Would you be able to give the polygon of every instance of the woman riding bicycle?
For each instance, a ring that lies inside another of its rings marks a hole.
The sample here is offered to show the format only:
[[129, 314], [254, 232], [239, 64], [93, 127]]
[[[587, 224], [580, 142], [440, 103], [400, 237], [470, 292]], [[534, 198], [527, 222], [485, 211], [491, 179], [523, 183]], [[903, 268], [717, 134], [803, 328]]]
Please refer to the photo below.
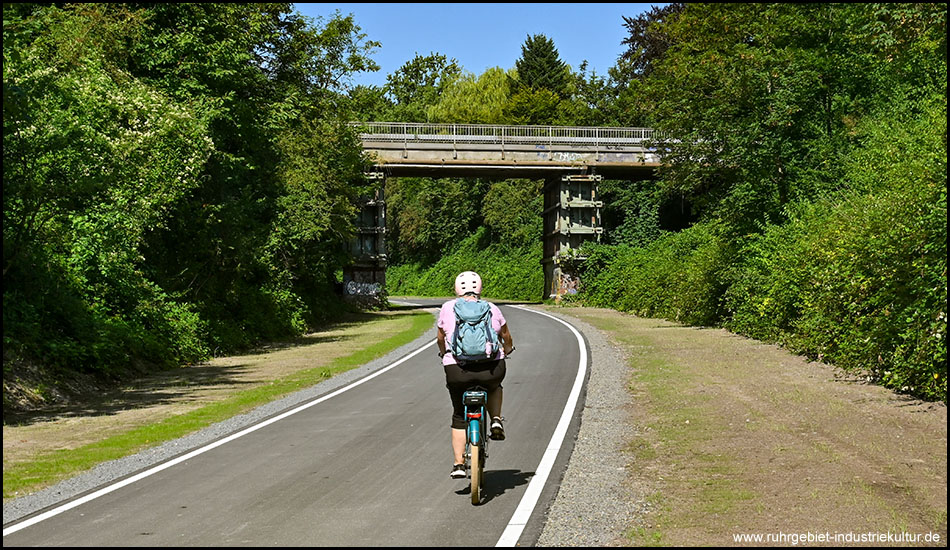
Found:
[[489, 304], [491, 316], [491, 328], [498, 336], [501, 346], [487, 361], [468, 362], [457, 359], [448, 343], [452, 343], [457, 321], [455, 306], [458, 300], [479, 301], [482, 290], [482, 280], [476, 272], [467, 271], [458, 275], [455, 281], [455, 292], [458, 298], [445, 303], [441, 308], [437, 323], [437, 336], [440, 353], [453, 408], [451, 428], [451, 438], [454, 462], [450, 477], [465, 478], [464, 454], [466, 438], [464, 412], [462, 394], [473, 386], [482, 386], [488, 393], [487, 408], [491, 417], [491, 439], [503, 440], [505, 436], [501, 415], [502, 401], [502, 382], [506, 373], [505, 357], [514, 350], [513, 341], [505, 319], [499, 308], [493, 304]]

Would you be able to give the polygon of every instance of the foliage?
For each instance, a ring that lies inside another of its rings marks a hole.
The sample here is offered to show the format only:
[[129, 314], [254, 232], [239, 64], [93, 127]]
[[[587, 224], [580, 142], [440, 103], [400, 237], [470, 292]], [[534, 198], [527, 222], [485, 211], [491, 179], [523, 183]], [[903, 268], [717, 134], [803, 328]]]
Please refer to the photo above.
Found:
[[389, 223], [389, 247], [394, 264], [415, 260], [428, 265], [438, 260], [441, 255], [454, 250], [481, 225], [481, 199], [488, 193], [489, 182], [483, 180], [446, 178], [437, 180], [422, 178], [400, 178], [388, 180], [386, 192]]
[[643, 246], [657, 239], [661, 235], [660, 206], [652, 180], [630, 181], [604, 180], [599, 187], [599, 195], [604, 201], [604, 207], [602, 211], [602, 219], [605, 229], [605, 241], [610, 244], [623, 244], [633, 246]]
[[[206, 161], [212, 146], [205, 136], [207, 122], [153, 88], [142, 84], [105, 58], [104, 51], [141, 30], [141, 19], [125, 10], [112, 13], [102, 7], [85, 5], [66, 11], [46, 9], [43, 20], [49, 30], [41, 33], [30, 20], [19, 26], [5, 14], [4, 124], [4, 350], [22, 351], [55, 365], [78, 365], [114, 372], [123, 369], [131, 357], [145, 356], [161, 364], [194, 359], [206, 352], [201, 340], [202, 325], [189, 305], [176, 303], [145, 274], [141, 250], [149, 234], [163, 224], [170, 208], [201, 184], [195, 170]], [[78, 35], [88, 38], [82, 46], [77, 44]]]
[[662, 185], [687, 195], [704, 215], [728, 218], [736, 225], [765, 216], [776, 217], [788, 202], [812, 195], [823, 181], [814, 182], [812, 169], [828, 156], [846, 129], [831, 122], [840, 117], [857, 83], [831, 70], [849, 46], [840, 30], [842, 11], [825, 5], [759, 4], [690, 5], [665, 26], [673, 42], [653, 71], [644, 88], [663, 134], [677, 137], [660, 144], [669, 168], [663, 171]]
[[427, 56], [418, 55], [387, 77], [386, 94], [392, 98], [393, 104], [392, 110], [384, 119], [405, 122], [428, 122], [427, 110], [438, 102], [444, 90], [462, 71], [455, 59], [449, 60], [442, 54], [433, 53]]
[[556, 47], [553, 41], [542, 34], [527, 37], [525, 42], [522, 46], [522, 55], [515, 63], [516, 76], [512, 80], [511, 88], [516, 93], [527, 90], [546, 90], [561, 98], [567, 95], [569, 68], [560, 58]]
[[504, 112], [509, 96], [509, 77], [504, 70], [496, 67], [488, 69], [480, 76], [469, 73], [459, 74], [447, 85], [436, 103], [428, 109], [428, 118], [433, 122], [473, 124], [505, 124]]
[[[605, 183], [623, 213], [611, 239], [636, 246], [590, 246], [582, 277], [584, 302], [699, 324], [721, 325], [757, 338], [780, 342], [807, 355], [866, 372], [886, 385], [928, 399], [946, 399], [946, 4], [797, 4], [691, 4], [644, 27], [631, 28], [631, 43], [661, 37], [665, 50], [636, 71], [622, 66], [610, 74], [629, 78], [617, 101], [651, 106], [659, 128], [674, 140], [659, 143], [668, 160], [658, 183], [663, 194], [644, 194], [628, 184]], [[678, 193], [705, 221], [676, 233], [662, 233], [654, 241], [623, 229], [631, 214], [644, 221], [631, 227], [648, 230], [656, 217], [639, 215], [635, 206], [650, 198], [667, 202]]]
[[493, 183], [485, 196], [481, 212], [484, 223], [496, 237], [497, 241], [510, 248], [528, 248], [540, 242], [542, 237], [542, 224], [541, 213], [543, 206], [543, 198], [542, 194], [543, 180], [513, 180], [509, 179]]
[[903, 122], [874, 120], [867, 122], [867, 145], [847, 159], [845, 179], [852, 187], [838, 196], [800, 207], [788, 224], [769, 227], [761, 236], [749, 240], [743, 255], [746, 259], [726, 296], [730, 328], [763, 339], [780, 341], [797, 350], [847, 368], [865, 369], [888, 386], [936, 399], [946, 399], [946, 371], [947, 232], [946, 219], [946, 102], [919, 119]]
[[516, 61], [514, 74], [508, 78], [511, 96], [504, 110], [506, 120], [512, 124], [542, 125], [554, 123], [558, 117], [558, 108], [562, 100], [567, 98], [569, 94], [570, 69], [560, 58], [553, 41], [543, 35], [528, 36], [522, 47], [522, 56]]
[[347, 260], [338, 252], [352, 228], [351, 216], [362, 187], [363, 160], [356, 138], [346, 126], [343, 96], [350, 73], [374, 68], [367, 54], [374, 48], [351, 19], [338, 16], [316, 27], [284, 4], [4, 4], [4, 370], [17, 361], [116, 376], [134, 368], [196, 361], [211, 352], [251, 344], [258, 338], [292, 334], [339, 305], [332, 289], [335, 271]]
[[[515, 67], [470, 74], [440, 53], [414, 57], [388, 77], [386, 87], [350, 87], [352, 74], [377, 69], [370, 56], [377, 47], [349, 16], [311, 22], [284, 4], [4, 4], [4, 367], [20, 359], [114, 374], [130, 365], [173, 364], [300, 330], [340, 306], [333, 290], [360, 197], [368, 191], [358, 141], [343, 121], [378, 119], [413, 122], [655, 126], [665, 162], [655, 181], [603, 181], [608, 245], [591, 246], [582, 268], [583, 301], [695, 324], [723, 326], [853, 368], [865, 368], [887, 385], [939, 400], [946, 394], [946, 4], [671, 4], [625, 20], [625, 52], [605, 77], [563, 64], [553, 41], [542, 35], [528, 36]], [[387, 182], [389, 290], [394, 293], [449, 295], [456, 273], [473, 268], [486, 279], [486, 296], [535, 300], [542, 288], [540, 181], [392, 178]]]
[[509, 124], [520, 125], [549, 125], [555, 123], [558, 118], [561, 100], [557, 94], [549, 90], [541, 88], [537, 89], [527, 88], [514, 93], [510, 98], [504, 109], [504, 117]]
[[541, 269], [541, 246], [539, 241], [529, 248], [514, 248], [498, 243], [492, 243], [488, 231], [484, 228], [479, 228], [450, 253], [443, 255], [436, 263], [429, 265], [413, 262], [390, 267], [387, 272], [387, 286], [391, 294], [398, 295], [447, 297], [454, 296], [453, 284], [458, 273], [470, 270], [479, 273], [483, 281], [485, 298], [536, 301], [544, 286], [543, 273]]
[[600, 307], [610, 307], [644, 316], [663, 317], [689, 324], [714, 325], [721, 319], [720, 298], [725, 289], [725, 274], [736, 253], [716, 225], [699, 224], [678, 233], [667, 233], [644, 247], [601, 245], [590, 244], [583, 249], [588, 258], [580, 268], [584, 303]]
[[614, 80], [600, 76], [595, 73], [587, 74], [587, 64], [583, 61], [577, 73], [571, 73], [568, 88], [570, 92], [569, 97], [561, 101], [558, 107], [557, 121], [558, 125], [579, 126], [621, 126], [620, 120], [622, 115], [617, 97], [619, 92], [617, 84]]
[[667, 51], [673, 45], [673, 39], [666, 30], [665, 23], [675, 19], [686, 5], [682, 3], [672, 3], [661, 7], [655, 7], [636, 17], [623, 17], [623, 26], [628, 30], [628, 36], [620, 43], [628, 48], [621, 53], [616, 65], [608, 70], [613, 98], [610, 107], [615, 114], [610, 118], [619, 126], [646, 127], [655, 127], [660, 122], [655, 115], [651, 97], [644, 93], [644, 82], [652, 73], [654, 68], [664, 57]]
[[623, 16], [623, 25], [628, 31], [628, 36], [620, 43], [628, 48], [621, 54], [620, 61], [617, 66], [618, 76], [622, 74], [627, 79], [644, 79], [650, 76], [654, 67], [664, 56], [666, 52], [673, 44], [673, 40], [663, 27], [664, 22], [673, 19], [684, 10], [685, 4], [681, 3], [672, 3], [659, 7], [654, 6], [648, 11], [636, 17]]

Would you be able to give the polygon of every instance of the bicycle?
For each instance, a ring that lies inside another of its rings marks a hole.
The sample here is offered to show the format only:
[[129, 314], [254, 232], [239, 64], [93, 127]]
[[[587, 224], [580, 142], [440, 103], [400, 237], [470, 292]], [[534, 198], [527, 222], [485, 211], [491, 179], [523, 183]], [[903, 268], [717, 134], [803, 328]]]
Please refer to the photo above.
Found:
[[488, 434], [490, 422], [490, 417], [487, 411], [487, 391], [477, 385], [462, 394], [465, 413], [466, 429], [465, 464], [470, 473], [472, 505], [479, 505], [484, 494], [484, 468], [488, 455]]

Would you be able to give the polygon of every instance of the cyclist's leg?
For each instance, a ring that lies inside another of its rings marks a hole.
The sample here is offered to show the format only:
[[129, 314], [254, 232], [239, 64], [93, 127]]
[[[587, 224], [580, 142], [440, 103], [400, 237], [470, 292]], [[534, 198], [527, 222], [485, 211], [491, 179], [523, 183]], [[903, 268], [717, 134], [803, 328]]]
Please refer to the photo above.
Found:
[[464, 406], [462, 402], [462, 395], [469, 386], [470, 382], [467, 378], [467, 373], [457, 365], [451, 364], [444, 367], [446, 378], [446, 386], [449, 392], [452, 405], [451, 428], [451, 444], [453, 456], [453, 466], [464, 463], [464, 457], [466, 438], [464, 414]]
[[499, 386], [495, 389], [488, 392], [487, 409], [491, 417], [500, 417], [501, 413], [503, 398], [503, 388]]
[[488, 412], [492, 417], [501, 416], [501, 407], [503, 391], [501, 384], [504, 379], [507, 372], [504, 359], [502, 359], [488, 371], [489, 378], [485, 380], [488, 388], [488, 402], [487, 404]]
[[491, 419], [490, 424], [491, 430], [491, 438], [497, 440], [505, 440], [505, 434], [502, 417], [503, 388], [501, 384], [505, 377], [506, 373], [506, 365], [504, 360], [500, 360], [491, 370], [492, 381], [489, 386], [488, 399], [486, 406]]
[[453, 427], [451, 430], [451, 438], [454, 460], [454, 464], [460, 464], [464, 463], [464, 455], [466, 439], [466, 433], [465, 429], [457, 429]]

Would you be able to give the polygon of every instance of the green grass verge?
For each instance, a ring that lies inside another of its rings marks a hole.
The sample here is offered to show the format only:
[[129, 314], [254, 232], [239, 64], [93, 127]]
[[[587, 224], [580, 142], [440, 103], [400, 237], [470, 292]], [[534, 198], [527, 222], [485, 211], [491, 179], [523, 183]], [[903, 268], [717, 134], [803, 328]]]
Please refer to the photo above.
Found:
[[158, 444], [184, 436], [330, 378], [335, 375], [355, 368], [378, 358], [420, 337], [433, 326], [432, 314], [425, 312], [409, 312], [409, 327], [369, 346], [337, 359], [329, 365], [305, 370], [261, 386], [239, 392], [227, 399], [153, 424], [142, 426], [97, 442], [74, 449], [56, 451], [39, 456], [36, 460], [3, 468], [3, 498], [10, 498], [48, 486], [107, 461], [122, 458]]
[[661, 352], [649, 338], [639, 335], [636, 329], [617, 322], [617, 318], [579, 315], [625, 348], [635, 369], [629, 385], [650, 418], [649, 430], [628, 442], [626, 449], [643, 469], [649, 465], [662, 469], [674, 465], [663, 476], [663, 486], [649, 498], [653, 511], [650, 527], [636, 527], [626, 533], [630, 546], [677, 546], [670, 534], [694, 523], [738, 514], [756, 496], [742, 485], [740, 467], [735, 458], [727, 453], [711, 452], [707, 443], [729, 433], [730, 428], [718, 415], [706, 396], [694, 390], [705, 382], [701, 373]]

